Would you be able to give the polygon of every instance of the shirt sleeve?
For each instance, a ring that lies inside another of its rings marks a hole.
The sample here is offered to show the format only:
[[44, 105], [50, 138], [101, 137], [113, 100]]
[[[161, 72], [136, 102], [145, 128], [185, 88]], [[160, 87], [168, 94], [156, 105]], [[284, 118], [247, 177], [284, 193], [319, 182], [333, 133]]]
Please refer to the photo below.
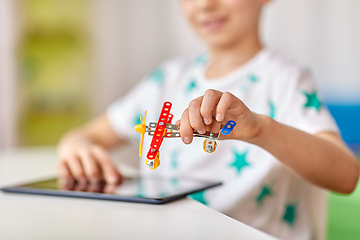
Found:
[[329, 131], [339, 133], [338, 128], [333, 118], [329, 112], [322, 98], [315, 81], [309, 71], [295, 67], [281, 77], [282, 79], [280, 84], [276, 90], [277, 101], [282, 110], [280, 118], [282, 123], [296, 128], [303, 131], [313, 134], [325, 131]]
[[144, 117], [145, 110], [151, 111], [151, 109], [159, 109], [160, 97], [163, 91], [166, 74], [164, 68], [161, 66], [141, 81], [124, 96], [113, 103], [107, 108], [106, 114], [112, 128], [119, 137], [127, 139], [131, 141], [135, 141], [139, 138], [139, 134], [134, 130], [134, 126], [140, 123], [140, 115]]

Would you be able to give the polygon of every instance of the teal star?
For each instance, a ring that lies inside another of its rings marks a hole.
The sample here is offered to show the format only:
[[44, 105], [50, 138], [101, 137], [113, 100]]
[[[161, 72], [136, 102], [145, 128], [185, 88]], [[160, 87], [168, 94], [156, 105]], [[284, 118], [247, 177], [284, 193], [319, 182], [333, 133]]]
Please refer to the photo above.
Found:
[[234, 148], [233, 151], [233, 152], [235, 156], [234, 162], [229, 165], [230, 167], [234, 167], [236, 170], [238, 176], [243, 167], [250, 166], [250, 164], [246, 161], [248, 152], [248, 150], [244, 150], [246, 151], [242, 153], [238, 153]]
[[293, 226], [296, 219], [296, 207], [297, 207], [295, 203], [291, 203], [287, 204], [285, 209], [285, 213], [283, 217], [283, 219], [289, 226]]
[[140, 118], [141, 115], [142, 117], [142, 113], [139, 112], [134, 116], [133, 121], [134, 126], [141, 123]]
[[241, 88], [241, 92], [246, 92], [248, 90], [248, 86], [246, 85], [242, 85]]
[[163, 69], [158, 68], [149, 75], [148, 80], [154, 81], [154, 82], [159, 84], [162, 85], [164, 80], [164, 76], [165, 76]]
[[268, 101], [270, 111], [269, 116], [274, 119], [275, 117], [275, 105], [274, 104], [270, 99], [269, 102]]
[[188, 93], [195, 89], [197, 86], [196, 81], [193, 79], [191, 79], [186, 89], [186, 93]]
[[172, 186], [174, 189], [178, 189], [179, 185], [179, 181], [178, 178], [172, 177], [170, 180], [170, 182]]
[[159, 197], [162, 198], [167, 196], [169, 194], [167, 192], [163, 192], [159, 194]]
[[246, 92], [251, 86], [253, 84], [257, 82], [258, 82], [259, 78], [255, 75], [251, 74], [249, 76], [248, 74], [247, 80], [249, 81], [245, 81], [243, 85], [241, 87], [241, 92]]
[[260, 193], [256, 198], [256, 202], [258, 205], [262, 205], [265, 198], [271, 196], [272, 196], [273, 192], [270, 186], [266, 185], [264, 186], [263, 186]]
[[139, 186], [138, 193], [134, 196], [141, 198], [147, 197], [145, 195], [145, 189], [143, 185], [143, 182], [141, 181], [139, 182]]
[[198, 56], [195, 60], [196, 64], [203, 65], [205, 65], [207, 63], [208, 59], [207, 55], [206, 54], [202, 54]]
[[253, 83], [257, 82], [258, 81], [258, 77], [255, 75], [252, 74], [248, 75], [248, 80]]
[[191, 198], [205, 205], [207, 205], [208, 204], [204, 196], [204, 190], [202, 191], [200, 191], [189, 195]]
[[303, 107], [304, 108], [309, 108], [313, 107], [314, 108], [319, 112], [321, 108], [322, 104], [323, 103], [319, 100], [317, 92], [315, 91], [311, 93], [306, 93], [308, 92], [303, 91], [303, 94], [306, 96], [307, 100], [307, 101]]
[[178, 160], [179, 152], [178, 150], [174, 150], [171, 154], [171, 166], [174, 170], [175, 169], [178, 167]]

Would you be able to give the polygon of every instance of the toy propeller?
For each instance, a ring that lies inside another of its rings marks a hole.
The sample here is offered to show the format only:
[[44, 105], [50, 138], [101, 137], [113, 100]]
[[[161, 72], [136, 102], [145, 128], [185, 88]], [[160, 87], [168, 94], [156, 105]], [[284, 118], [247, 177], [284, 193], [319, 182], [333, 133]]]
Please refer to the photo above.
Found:
[[145, 111], [144, 120], [144, 122], [141, 115], [140, 117], [140, 121], [141, 123], [136, 125], [135, 128], [136, 131], [142, 134], [140, 143], [139, 156], [140, 158], [142, 155], [143, 143], [144, 139], [144, 135], [146, 131], [146, 119], [147, 111]]

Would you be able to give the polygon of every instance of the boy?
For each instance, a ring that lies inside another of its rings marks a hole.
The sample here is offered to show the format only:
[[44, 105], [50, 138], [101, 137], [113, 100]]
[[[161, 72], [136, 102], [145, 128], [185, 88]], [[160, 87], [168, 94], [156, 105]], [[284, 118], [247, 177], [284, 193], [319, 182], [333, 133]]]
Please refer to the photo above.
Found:
[[[67, 134], [59, 144], [60, 161], [58, 166], [61, 177], [81, 180], [97, 181], [103, 178], [110, 183], [117, 183], [121, 178], [105, 150], [125, 143], [129, 139], [139, 139], [133, 128], [139, 115], [148, 110], [148, 119], [157, 120], [163, 101], [171, 101], [173, 105], [172, 112], [179, 125], [183, 142], [187, 144], [192, 142], [192, 129], [202, 132], [209, 129], [217, 133], [221, 125], [229, 119], [237, 121], [237, 125], [226, 141], [219, 141], [217, 150], [210, 155], [202, 151], [202, 139], [197, 139], [189, 146], [174, 140], [164, 141], [161, 150], [161, 166], [152, 172], [141, 163], [141, 171], [147, 174], [191, 175], [200, 178], [222, 180], [224, 186], [197, 194], [194, 198], [247, 224], [258, 228], [278, 237], [288, 239], [310, 239], [312, 235], [309, 213], [311, 203], [308, 198], [311, 183], [337, 192], [350, 193], [355, 187], [359, 174], [359, 167], [356, 159], [341, 141], [336, 125], [323, 105], [310, 75], [285, 57], [268, 49], [264, 49], [258, 35], [258, 26], [261, 9], [268, 0], [181, 0], [183, 11], [189, 22], [208, 47], [210, 53], [194, 59], [176, 59], [163, 64], [124, 97], [110, 106], [106, 113], [88, 124]], [[149, 145], [149, 138], [145, 138], [145, 146]]]

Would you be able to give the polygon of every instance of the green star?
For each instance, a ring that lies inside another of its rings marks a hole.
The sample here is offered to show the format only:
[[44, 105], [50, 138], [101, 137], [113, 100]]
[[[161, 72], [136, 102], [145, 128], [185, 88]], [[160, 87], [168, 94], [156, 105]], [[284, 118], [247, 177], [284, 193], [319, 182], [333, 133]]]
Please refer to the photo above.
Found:
[[274, 104], [270, 99], [269, 102], [268, 101], [270, 111], [269, 116], [274, 119], [275, 117], [275, 105]]
[[285, 213], [283, 217], [283, 219], [289, 226], [293, 226], [296, 219], [296, 207], [297, 207], [295, 203], [291, 203], [287, 204], [285, 209]]
[[200, 191], [189, 195], [191, 198], [205, 205], [207, 205], [208, 204], [204, 196], [204, 190], [202, 191]]
[[186, 93], [188, 93], [195, 89], [197, 86], [196, 81], [193, 79], [191, 79], [189, 84], [186, 89]]
[[142, 117], [142, 113], [140, 112], [139, 112], [134, 116], [133, 121], [134, 126], [141, 123], [140, 118], [141, 115]]
[[249, 81], [245, 81], [243, 85], [241, 86], [241, 90], [242, 92], [246, 92], [251, 86], [253, 84], [257, 82], [258, 82], [259, 78], [255, 75], [252, 74], [248, 75], [247, 80]]
[[172, 177], [170, 180], [170, 182], [172, 186], [174, 189], [178, 189], [179, 185], [179, 181], [178, 178]]
[[248, 75], [248, 80], [253, 83], [257, 82], [258, 81], [258, 77], [255, 75], [252, 74]]
[[[133, 124], [134, 126], [141, 123], [140, 118], [140, 116], [143, 114], [139, 112], [136, 114], [135, 115], [133, 119]], [[139, 142], [141, 138], [141, 134], [137, 134], [138, 138]]]
[[244, 150], [246, 151], [242, 153], [238, 153], [234, 148], [233, 151], [233, 152], [235, 156], [234, 162], [229, 165], [230, 167], [234, 167], [236, 170], [238, 176], [243, 167], [250, 166], [250, 165], [246, 160], [247, 158], [248, 150]]
[[154, 81], [154, 82], [159, 84], [162, 85], [164, 80], [164, 76], [165, 76], [163, 69], [158, 68], [149, 75], [148, 80]]
[[256, 202], [258, 205], [262, 205], [265, 198], [271, 196], [272, 196], [273, 192], [271, 189], [271, 186], [266, 185], [264, 186], [263, 186], [260, 193], [259, 194], [256, 198]]
[[141, 180], [139, 183], [139, 187], [138, 192], [135, 196], [140, 198], [144, 198], [145, 196], [145, 189], [143, 185], [143, 183]]
[[167, 196], [169, 194], [167, 192], [163, 192], [159, 194], [159, 197], [162, 198]]
[[307, 101], [303, 107], [304, 108], [309, 108], [313, 107], [314, 108], [319, 112], [321, 108], [322, 104], [323, 103], [319, 100], [317, 92], [315, 91], [311, 93], [308, 93], [304, 91], [301, 92], [305, 95], [305, 96], [307, 99]]
[[241, 88], [241, 92], [246, 92], [247, 91], [249, 86], [245, 85], [242, 85]]
[[174, 150], [171, 154], [171, 167], [174, 169], [178, 168], [178, 160], [179, 152], [178, 150]]
[[200, 65], [204, 65], [208, 62], [208, 58], [206, 54], [202, 54], [200, 55], [195, 59], [195, 63]]

